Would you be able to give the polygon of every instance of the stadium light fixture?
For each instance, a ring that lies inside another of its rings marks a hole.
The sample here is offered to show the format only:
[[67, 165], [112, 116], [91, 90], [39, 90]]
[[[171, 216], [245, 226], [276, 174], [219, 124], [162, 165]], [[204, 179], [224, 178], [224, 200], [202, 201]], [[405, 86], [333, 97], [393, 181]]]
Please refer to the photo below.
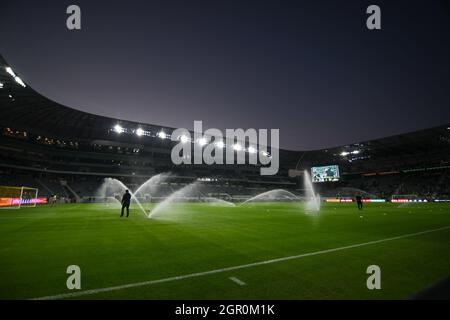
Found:
[[189, 138], [185, 135], [183, 135], [179, 137], [179, 140], [184, 144], [188, 142], [189, 140]]
[[114, 131], [119, 134], [123, 133], [124, 131], [123, 127], [118, 124], [114, 127]]
[[4, 84], [0, 82], [0, 88], [1, 90], [4, 86]]
[[144, 130], [140, 128], [139, 127], [136, 131], [136, 135], [139, 136], [139, 137], [144, 135]]
[[351, 153], [355, 155], [356, 155], [360, 153], [360, 151], [358, 150], [356, 150]]
[[7, 73], [11, 75], [17, 83], [23, 87], [27, 87], [26, 86], [22, 79], [16, 75], [12, 69], [13, 68], [7, 67], [5, 69]]
[[15, 77], [15, 81], [20, 85], [25, 88], [26, 86], [25, 84], [20, 77]]
[[12, 69], [13, 68], [7, 67], [5, 68], [7, 73], [10, 74], [14, 79], [16, 76], [16, 75]]
[[161, 139], [165, 139], [167, 138], [167, 134], [163, 131], [161, 131], [158, 133], [158, 137]]
[[225, 145], [223, 141], [219, 141], [215, 144], [219, 149], [223, 149], [225, 146]]
[[239, 144], [234, 144], [233, 147], [234, 150], [237, 151], [241, 151], [242, 150], [242, 146]]
[[248, 152], [251, 154], [255, 154], [257, 152], [256, 148], [255, 148], [252, 146], [251, 145], [248, 149]]
[[351, 153], [347, 152], [345, 152], [345, 151], [340, 154], [340, 155], [344, 157], [349, 155]]
[[206, 138], [201, 138], [197, 140], [197, 142], [200, 146], [204, 146], [208, 143], [207, 142]]

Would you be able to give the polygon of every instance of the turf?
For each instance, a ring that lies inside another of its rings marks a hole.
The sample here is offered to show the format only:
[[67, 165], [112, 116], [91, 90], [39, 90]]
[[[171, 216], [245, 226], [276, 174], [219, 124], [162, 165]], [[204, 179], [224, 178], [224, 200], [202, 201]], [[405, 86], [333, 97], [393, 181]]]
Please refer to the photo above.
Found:
[[[207, 271], [356, 244], [450, 226], [450, 204], [425, 203], [405, 205], [383, 204], [367, 204], [361, 214], [352, 204], [325, 204], [319, 214], [306, 214], [297, 203], [263, 203], [255, 205], [231, 208], [200, 204], [178, 204], [155, 220], [146, 219], [140, 211], [133, 207], [129, 219], [118, 217], [118, 212], [113, 207], [97, 204], [82, 204], [0, 211], [0, 299], [26, 299], [72, 292], [66, 288], [66, 268], [70, 265], [79, 265], [82, 273], [82, 290], [110, 287]], [[78, 299], [403, 299], [450, 275], [450, 228], [430, 233], [343, 250], [241, 269], [137, 287], [74, 297]], [[382, 290], [368, 290], [366, 286], [366, 267], [374, 264], [380, 266], [382, 274]], [[247, 284], [242, 286], [230, 280], [234, 276]]]

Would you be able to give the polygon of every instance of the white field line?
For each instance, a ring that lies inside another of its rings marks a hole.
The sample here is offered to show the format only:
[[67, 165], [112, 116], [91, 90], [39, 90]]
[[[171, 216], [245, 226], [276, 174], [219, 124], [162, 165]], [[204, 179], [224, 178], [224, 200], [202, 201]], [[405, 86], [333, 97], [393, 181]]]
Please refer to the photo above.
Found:
[[246, 283], [239, 279], [235, 277], [230, 277], [229, 279], [237, 284], [241, 286], [245, 286], [246, 284]]
[[207, 271], [176, 276], [160, 279], [127, 284], [102, 288], [79, 291], [35, 298], [32, 300], [54, 300], [77, 297], [127, 289], [163, 283], [175, 281], [221, 273], [270, 264], [303, 258], [346, 250], [366, 246], [412, 237], [439, 231], [450, 229], [450, 226], [440, 228], [427, 230], [378, 240], [329, 249], [313, 252], [267, 260], [246, 264]]

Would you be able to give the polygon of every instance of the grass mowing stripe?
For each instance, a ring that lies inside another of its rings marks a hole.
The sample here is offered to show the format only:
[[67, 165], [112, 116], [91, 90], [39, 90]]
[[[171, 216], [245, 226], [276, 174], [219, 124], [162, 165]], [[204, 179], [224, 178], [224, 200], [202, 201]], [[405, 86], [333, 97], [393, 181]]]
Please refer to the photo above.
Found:
[[78, 297], [82, 296], [114, 291], [163, 283], [204, 276], [242, 269], [292, 260], [307, 257], [329, 253], [356, 248], [366, 246], [382, 243], [390, 241], [412, 237], [439, 231], [450, 229], [450, 226], [440, 228], [427, 230], [378, 240], [335, 248], [285, 257], [262, 261], [241, 265], [201, 272], [159, 279], [127, 284], [109, 287], [87, 290], [41, 297], [32, 299], [33, 300], [54, 300]]

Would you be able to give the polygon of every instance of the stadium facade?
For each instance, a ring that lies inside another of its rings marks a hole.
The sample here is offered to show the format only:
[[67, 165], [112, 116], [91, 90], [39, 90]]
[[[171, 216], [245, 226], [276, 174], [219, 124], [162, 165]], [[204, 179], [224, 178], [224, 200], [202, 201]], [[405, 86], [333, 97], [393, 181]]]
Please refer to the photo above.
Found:
[[301, 176], [303, 171], [319, 166], [338, 165], [339, 177], [336, 181], [315, 184], [322, 195], [330, 197], [350, 197], [357, 193], [362, 193], [367, 197], [388, 199], [396, 194], [415, 195], [421, 198], [445, 200], [450, 198], [450, 125], [443, 126], [400, 135], [321, 150], [301, 151], [280, 150], [280, 170], [276, 176], [261, 176], [259, 165], [202, 165], [174, 166], [170, 159], [171, 150], [175, 142], [171, 141], [170, 133], [175, 129], [158, 125], [121, 120], [82, 112], [55, 102], [43, 96], [31, 88], [15, 73], [13, 68], [0, 55], [0, 185], [38, 187], [41, 195], [50, 196], [56, 194], [75, 201], [91, 196], [105, 177], [116, 177], [131, 185], [138, 185], [153, 175], [163, 172], [173, 172], [173, 178], [167, 187], [168, 191], [197, 179], [215, 187], [214, 192], [232, 195], [252, 195], [268, 189], [288, 189], [301, 194], [303, 187]]

